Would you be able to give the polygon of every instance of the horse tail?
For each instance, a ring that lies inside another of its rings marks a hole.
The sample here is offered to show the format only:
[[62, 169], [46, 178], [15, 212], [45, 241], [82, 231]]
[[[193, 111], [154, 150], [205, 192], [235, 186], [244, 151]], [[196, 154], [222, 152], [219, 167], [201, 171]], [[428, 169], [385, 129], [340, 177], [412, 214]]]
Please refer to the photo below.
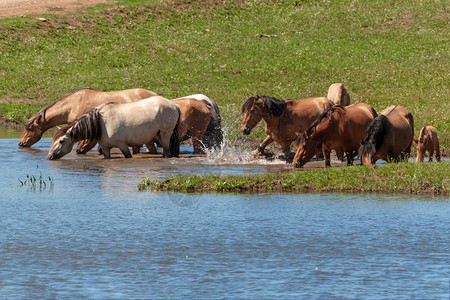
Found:
[[348, 90], [343, 83], [335, 83], [330, 86], [328, 91], [327, 98], [334, 104], [338, 104], [342, 106], [348, 106], [350, 103], [350, 96]]
[[211, 119], [205, 132], [202, 138], [202, 142], [206, 148], [210, 149], [216, 147], [220, 148], [223, 143], [224, 136], [221, 124], [221, 118], [219, 108], [215, 102], [211, 102], [212, 106], [208, 105], [208, 109], [210, 110], [211, 114]]
[[179, 135], [179, 126], [181, 114], [180, 108], [176, 105], [175, 105], [178, 112], [178, 117], [177, 122], [175, 126], [172, 134], [170, 140], [170, 148], [169, 146], [170, 153], [172, 157], [178, 157], [180, 153], [180, 145], [181, 143]]

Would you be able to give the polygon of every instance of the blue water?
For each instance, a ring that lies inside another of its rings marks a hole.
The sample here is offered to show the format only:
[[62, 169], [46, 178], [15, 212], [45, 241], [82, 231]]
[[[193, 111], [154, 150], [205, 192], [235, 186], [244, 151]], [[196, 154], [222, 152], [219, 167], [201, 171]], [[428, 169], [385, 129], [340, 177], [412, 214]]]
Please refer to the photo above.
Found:
[[[207, 164], [204, 158], [166, 159], [135, 158], [105, 160], [93, 152], [87, 156], [69, 155], [60, 161], [49, 161], [45, 159], [50, 140], [45, 138], [31, 149], [18, 149], [16, 139], [0, 139], [0, 213], [0, 298], [273, 298], [287, 298], [448, 299], [450, 279], [450, 199], [443, 197], [400, 195], [308, 194], [189, 194], [138, 192], [137, 185], [144, 177], [161, 178], [176, 173], [245, 173], [284, 170], [284, 165]], [[46, 186], [20, 186], [19, 180], [25, 181], [27, 175], [46, 179]], [[53, 188], [48, 179], [49, 175], [54, 183]]]

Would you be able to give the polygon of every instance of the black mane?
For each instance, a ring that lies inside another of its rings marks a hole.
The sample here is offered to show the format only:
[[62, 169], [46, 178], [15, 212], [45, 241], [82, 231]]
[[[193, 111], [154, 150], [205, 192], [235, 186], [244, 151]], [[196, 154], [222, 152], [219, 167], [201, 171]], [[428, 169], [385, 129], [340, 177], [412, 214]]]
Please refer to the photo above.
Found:
[[297, 145], [305, 140], [307, 135], [309, 136], [315, 133], [317, 125], [321, 123], [324, 119], [330, 118], [332, 114], [336, 108], [344, 109], [342, 106], [338, 105], [327, 107], [324, 111], [311, 125], [303, 134], [297, 137], [296, 141]]
[[385, 115], [381, 115], [372, 120], [367, 130], [366, 136], [362, 142], [362, 146], [361, 148], [363, 154], [364, 150], [375, 147], [376, 150], [378, 150], [382, 144], [387, 131], [388, 121], [387, 117]]
[[75, 141], [87, 139], [90, 140], [96, 140], [100, 138], [102, 133], [100, 123], [100, 119], [101, 117], [98, 108], [94, 108], [89, 112], [80, 117], [78, 120], [63, 128], [56, 132], [53, 138], [55, 140], [67, 133], [70, 130], [69, 134], [71, 138], [75, 140]]
[[269, 114], [270, 115], [274, 117], [280, 117], [284, 110], [286, 106], [285, 100], [279, 99], [273, 97], [267, 96], [260, 96], [256, 95], [258, 96], [251, 97], [246, 100], [243, 105], [241, 110], [241, 114], [248, 110], [253, 106], [254, 101], [255, 101], [259, 99], [263, 100]]

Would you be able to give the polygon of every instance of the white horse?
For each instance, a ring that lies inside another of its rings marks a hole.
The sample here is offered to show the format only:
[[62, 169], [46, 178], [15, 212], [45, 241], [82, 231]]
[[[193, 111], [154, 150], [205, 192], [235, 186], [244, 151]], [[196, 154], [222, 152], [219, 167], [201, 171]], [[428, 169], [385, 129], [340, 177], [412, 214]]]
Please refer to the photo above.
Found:
[[51, 160], [60, 158], [72, 150], [74, 143], [82, 139], [97, 140], [103, 152], [105, 158], [110, 158], [110, 149], [113, 147], [118, 147], [126, 158], [132, 157], [128, 146], [139, 146], [147, 143], [156, 137], [160, 140], [163, 148], [163, 157], [174, 156], [179, 156], [180, 141], [178, 134], [178, 128], [180, 113], [178, 106], [167, 99], [160, 96], [155, 96], [135, 102], [123, 104], [108, 103], [95, 108], [70, 125], [56, 132], [53, 138], [51, 147], [49, 152], [47, 158]]

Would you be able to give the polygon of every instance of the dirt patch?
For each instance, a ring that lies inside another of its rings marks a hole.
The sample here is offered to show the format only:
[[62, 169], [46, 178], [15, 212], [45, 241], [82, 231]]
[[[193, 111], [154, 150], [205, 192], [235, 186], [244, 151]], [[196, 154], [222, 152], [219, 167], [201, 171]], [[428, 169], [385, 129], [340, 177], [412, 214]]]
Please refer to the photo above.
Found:
[[23, 125], [16, 121], [14, 121], [0, 117], [0, 128], [6, 128], [15, 129], [19, 130], [23, 128]]
[[117, 0], [2, 0], [0, 3], [0, 19], [18, 17], [22, 17], [30, 15], [49, 14], [58, 14], [72, 12], [85, 7], [95, 6], [101, 4], [112, 4], [117, 2]]

